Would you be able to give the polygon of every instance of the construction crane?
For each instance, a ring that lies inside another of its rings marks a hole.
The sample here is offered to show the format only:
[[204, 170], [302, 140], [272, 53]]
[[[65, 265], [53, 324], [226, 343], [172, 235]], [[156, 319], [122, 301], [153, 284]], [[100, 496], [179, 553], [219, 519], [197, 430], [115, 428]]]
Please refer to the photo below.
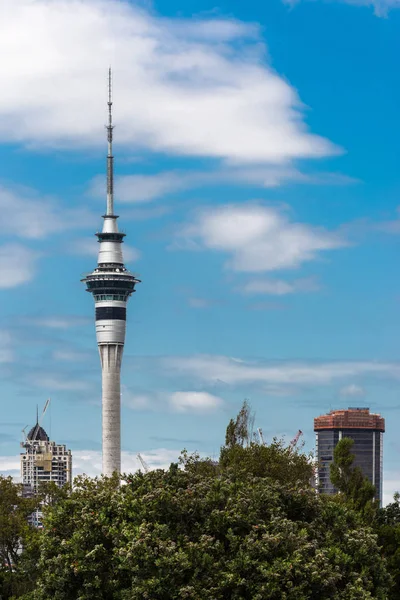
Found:
[[266, 444], [265, 440], [264, 440], [262, 428], [258, 428], [257, 430], [259, 435], [261, 445], [265, 446]]
[[150, 470], [148, 465], [147, 464], [144, 460], [140, 453], [139, 454], [138, 452], [137, 457], [141, 464], [143, 468], [145, 473], [147, 474], [149, 471]]
[[23, 442], [25, 443], [27, 439], [26, 429], [28, 428], [28, 424], [23, 430], [22, 428]]
[[289, 445], [290, 449], [294, 450], [300, 438], [303, 434], [304, 433], [300, 430], [299, 429], [296, 435], [291, 441]]

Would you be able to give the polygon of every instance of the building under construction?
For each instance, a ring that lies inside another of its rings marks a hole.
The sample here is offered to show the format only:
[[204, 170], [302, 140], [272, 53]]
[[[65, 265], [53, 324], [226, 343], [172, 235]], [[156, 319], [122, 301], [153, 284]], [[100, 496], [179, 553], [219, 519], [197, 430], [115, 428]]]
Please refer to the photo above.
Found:
[[376, 499], [382, 504], [383, 462], [383, 434], [385, 430], [385, 420], [378, 414], [371, 414], [368, 408], [351, 408], [339, 410], [333, 410], [329, 413], [318, 417], [314, 419], [314, 430], [316, 434], [316, 456], [318, 464], [318, 486], [321, 493], [332, 494], [337, 492], [330, 480], [330, 466], [333, 461], [333, 453], [338, 441], [344, 437], [348, 437], [354, 440], [352, 451], [355, 457], [354, 466], [360, 467], [363, 473], [376, 488]]
[[[23, 486], [23, 493], [25, 497], [32, 497], [36, 495], [42, 482], [54, 482], [59, 488], [72, 481], [72, 458], [71, 451], [67, 450], [66, 446], [50, 440], [48, 435], [41, 425], [37, 415], [36, 424], [30, 430], [21, 444], [24, 451], [21, 455], [21, 479]], [[38, 510], [30, 516], [30, 523], [38, 528], [42, 525], [42, 512]], [[49, 402], [47, 401], [42, 414], [42, 418], [46, 412]]]

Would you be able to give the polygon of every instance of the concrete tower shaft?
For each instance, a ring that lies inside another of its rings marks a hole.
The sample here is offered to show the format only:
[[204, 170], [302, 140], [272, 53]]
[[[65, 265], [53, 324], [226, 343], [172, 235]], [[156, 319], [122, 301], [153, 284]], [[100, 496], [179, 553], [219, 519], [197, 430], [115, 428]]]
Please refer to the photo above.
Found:
[[110, 477], [114, 472], [121, 473], [121, 420], [120, 375], [126, 328], [126, 308], [129, 297], [135, 290], [135, 285], [140, 281], [126, 269], [123, 259], [122, 245], [125, 234], [119, 232], [117, 222], [118, 216], [114, 214], [113, 177], [114, 176], [112, 147], [113, 135], [111, 85], [111, 70], [109, 70], [108, 112], [109, 116], [107, 128], [108, 147], [107, 162], [107, 207], [102, 230], [96, 234], [99, 244], [98, 263], [96, 268], [82, 280], [87, 285], [87, 291], [93, 295], [95, 306], [96, 336], [99, 349], [102, 372], [102, 432], [103, 474]]
[[123, 350], [123, 344], [101, 344], [99, 349], [102, 371], [102, 450], [103, 474], [110, 477], [114, 472], [121, 473], [121, 436], [120, 432], [121, 428], [120, 375]]

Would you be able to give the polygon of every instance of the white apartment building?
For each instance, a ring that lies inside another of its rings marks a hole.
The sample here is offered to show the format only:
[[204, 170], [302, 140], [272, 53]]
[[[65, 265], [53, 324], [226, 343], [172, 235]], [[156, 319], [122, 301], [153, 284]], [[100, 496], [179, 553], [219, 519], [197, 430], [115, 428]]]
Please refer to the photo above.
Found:
[[[54, 482], [59, 488], [72, 481], [72, 459], [71, 450], [68, 450], [65, 445], [59, 444], [50, 440], [45, 430], [38, 423], [31, 429], [25, 439], [20, 445], [25, 450], [21, 455], [21, 479], [23, 486], [23, 493], [25, 497], [32, 497], [37, 493], [42, 482]], [[42, 527], [42, 512], [38, 510], [31, 515], [30, 522], [35, 526]]]

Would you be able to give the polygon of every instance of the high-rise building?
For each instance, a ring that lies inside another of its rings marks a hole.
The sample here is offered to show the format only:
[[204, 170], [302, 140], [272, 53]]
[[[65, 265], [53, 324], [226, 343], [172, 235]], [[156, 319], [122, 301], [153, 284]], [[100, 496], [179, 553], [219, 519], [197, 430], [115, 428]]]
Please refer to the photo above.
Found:
[[[32, 427], [25, 439], [20, 445], [25, 451], [20, 455], [21, 463], [21, 479], [23, 486], [23, 495], [26, 497], [32, 497], [36, 495], [40, 487], [40, 484], [44, 482], [54, 482], [59, 488], [72, 481], [72, 459], [71, 450], [68, 450], [65, 445], [59, 444], [50, 440], [46, 432], [39, 424], [37, 419], [36, 425]], [[29, 521], [35, 526], [41, 526], [42, 513], [40, 509], [31, 515]]]
[[347, 436], [355, 441], [351, 451], [355, 457], [354, 466], [360, 467], [363, 473], [376, 488], [376, 499], [382, 504], [383, 464], [383, 434], [385, 430], [385, 421], [380, 415], [370, 413], [369, 408], [348, 408], [350, 409], [333, 410], [329, 413], [318, 417], [314, 419], [314, 430], [316, 434], [316, 455], [318, 466], [318, 485], [320, 492], [333, 495], [336, 491], [330, 480], [330, 466], [333, 461], [333, 453], [338, 441]]
[[124, 267], [122, 245], [125, 234], [119, 232], [117, 222], [118, 217], [114, 212], [113, 154], [112, 150], [113, 132], [112, 115], [111, 68], [109, 74], [108, 119], [107, 131], [108, 136], [107, 175], [107, 206], [102, 232], [96, 233], [100, 244], [97, 265], [93, 272], [81, 280], [86, 283], [87, 289], [93, 296], [95, 303], [96, 334], [102, 370], [102, 434], [103, 474], [110, 477], [114, 472], [121, 473], [121, 422], [120, 375], [126, 328], [126, 308], [129, 297], [135, 290], [135, 285], [140, 281]]

